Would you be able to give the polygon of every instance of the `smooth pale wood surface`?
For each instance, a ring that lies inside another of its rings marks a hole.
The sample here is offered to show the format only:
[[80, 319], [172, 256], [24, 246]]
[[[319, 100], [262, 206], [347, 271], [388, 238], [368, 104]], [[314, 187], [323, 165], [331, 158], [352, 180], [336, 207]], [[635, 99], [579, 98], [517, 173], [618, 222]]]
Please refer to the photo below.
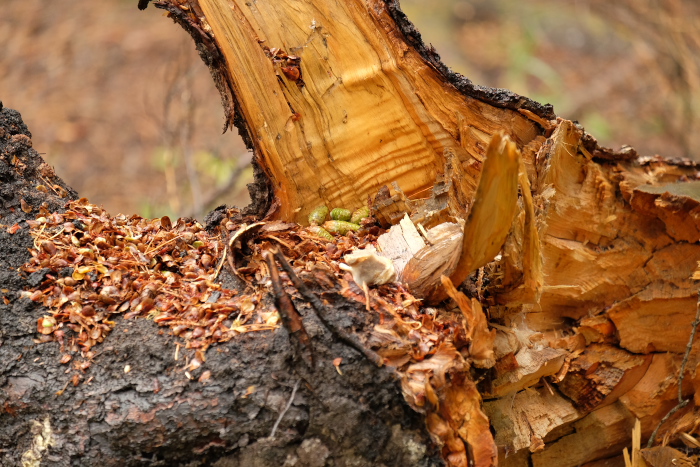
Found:
[[[534, 123], [517, 112], [493, 107], [463, 95], [451, 86], [410, 47], [406, 44], [381, 0], [361, 1], [302, 0], [293, 2], [228, 0], [198, 0], [205, 17], [200, 19], [205, 28], [212, 32], [226, 60], [236, 96], [262, 163], [271, 176], [280, 205], [276, 218], [301, 221], [316, 205], [342, 206], [352, 210], [364, 204], [368, 195], [375, 195], [380, 187], [396, 181], [409, 196], [432, 185], [438, 171], [444, 167], [443, 153], [447, 148], [457, 155], [467, 174], [467, 187], [475, 188], [483, 152], [492, 135], [508, 121], [507, 133], [521, 146], [540, 133]], [[303, 88], [286, 78], [264, 53], [263, 46], [281, 48], [289, 54], [301, 57]]]

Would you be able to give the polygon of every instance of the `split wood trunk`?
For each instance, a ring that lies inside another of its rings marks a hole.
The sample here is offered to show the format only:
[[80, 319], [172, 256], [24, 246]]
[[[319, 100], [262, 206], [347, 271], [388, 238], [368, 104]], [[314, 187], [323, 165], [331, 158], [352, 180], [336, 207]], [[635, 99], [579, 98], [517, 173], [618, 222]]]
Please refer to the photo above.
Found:
[[[454, 334], [436, 336], [433, 349], [417, 358], [395, 358], [411, 336], [395, 336], [391, 349], [374, 340], [389, 313], [379, 305], [367, 312], [346, 294], [318, 276], [315, 289], [335, 309], [336, 319], [382, 359], [362, 358], [306, 313], [304, 318], [322, 365], [300, 376], [268, 353], [289, 351], [290, 340], [282, 333], [241, 337], [209, 351], [221, 387], [204, 390], [149, 365], [149, 377], [135, 382], [118, 373], [114, 389], [101, 379], [132, 352], [146, 351], [145, 359], [163, 359], [147, 322], [128, 323], [148, 343], [139, 350], [112, 345], [93, 377], [103, 393], [78, 388], [69, 401], [79, 417], [70, 435], [67, 415], [48, 397], [43, 410], [57, 420], [45, 422], [36, 409], [22, 413], [21, 401], [33, 391], [48, 395], [46, 381], [29, 375], [41, 371], [24, 356], [14, 356], [25, 368], [3, 378], [6, 413], [20, 412], [12, 428], [41, 434], [49, 426], [61, 425], [67, 456], [36, 446], [37, 434], [17, 452], [71, 459], [83, 452], [98, 460], [100, 448], [110, 449], [105, 465], [127, 452], [133, 428], [145, 438], [131, 447], [130, 462], [148, 464], [148, 457], [185, 462], [187, 452], [203, 452], [230, 465], [282, 465], [295, 459], [305, 465], [426, 465], [587, 466], [624, 465], [622, 449], [630, 446], [636, 419], [641, 423], [638, 437], [645, 443], [660, 425], [653, 442], [689, 446], [688, 460], [697, 448], [698, 344], [692, 345], [691, 332], [697, 321], [698, 292], [693, 274], [700, 259], [700, 184], [695, 163], [640, 157], [629, 147], [616, 152], [599, 146], [579, 125], [555, 115], [552, 109], [507, 91], [480, 87], [445, 67], [392, 0], [283, 0], [165, 0], [153, 2], [191, 34], [221, 93], [227, 128], [236, 127], [252, 150], [257, 173], [248, 214], [261, 219], [307, 224], [307, 215], [319, 205], [356, 209], [372, 199], [373, 216], [387, 228], [407, 216], [427, 229], [450, 221], [463, 226], [458, 247], [428, 251], [421, 257], [442, 262], [429, 272], [417, 253], [404, 276], [414, 294], [423, 299], [421, 324], [440, 322]], [[285, 439], [275, 441], [266, 435], [293, 387], [309, 399], [293, 405]], [[338, 356], [354, 361], [357, 369], [344, 381], [329, 362]], [[658, 449], [632, 453], [659, 467]], [[387, 288], [372, 290], [372, 304], [388, 302]], [[152, 395], [154, 385], [171, 387], [170, 394]], [[664, 420], [680, 401], [688, 403]], [[43, 358], [43, 350], [32, 348], [31, 355]], [[174, 445], [180, 423], [182, 444]]]

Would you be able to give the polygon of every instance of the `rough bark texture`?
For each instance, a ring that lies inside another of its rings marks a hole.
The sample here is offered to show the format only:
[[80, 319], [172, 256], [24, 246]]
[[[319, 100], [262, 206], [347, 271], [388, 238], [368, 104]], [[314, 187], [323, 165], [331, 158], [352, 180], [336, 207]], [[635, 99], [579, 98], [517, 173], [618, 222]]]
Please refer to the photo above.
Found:
[[[2, 312], [3, 454], [8, 461], [31, 455], [61, 465], [184, 463], [230, 465], [450, 465], [504, 465], [567, 466], [622, 465], [622, 449], [630, 444], [635, 418], [642, 422], [637, 436], [646, 441], [663, 420], [656, 440], [690, 445], [685, 454], [690, 460], [697, 430], [698, 344], [691, 348], [698, 296], [695, 272], [700, 255], [696, 164], [639, 158], [631, 149], [616, 152], [603, 148], [577, 124], [554, 116], [552, 109], [506, 91], [481, 88], [448, 70], [391, 0], [305, 1], [174, 0], [154, 2], [192, 35], [221, 92], [228, 126], [236, 125], [255, 154], [258, 174], [250, 214], [299, 222], [317, 205], [357, 207], [376, 194], [374, 216], [388, 225], [407, 215], [429, 227], [448, 221], [466, 222], [461, 250], [433, 243], [414, 258], [435, 260], [456, 251], [455, 265], [469, 255], [469, 267], [437, 268], [458, 284], [471, 272], [463, 285], [468, 297], [457, 291], [448, 277], [434, 277], [422, 298], [440, 304], [409, 318], [399, 313], [416, 305], [409, 299], [394, 308], [387, 287], [351, 294], [310, 267], [309, 284], [333, 310], [331, 328], [319, 323], [302, 300], [295, 300], [313, 344], [316, 364], [304, 363], [293, 332], [251, 333], [212, 348], [207, 354], [208, 384], [189, 380], [173, 354], [174, 338], [144, 320], [123, 320], [99, 347], [78, 385], [56, 395], [72, 379], [58, 363], [57, 343], [35, 346], [37, 319], [47, 311], [16, 292], [46, 280], [39, 272], [26, 278], [16, 271], [5, 272], [9, 291]], [[32, 189], [39, 159], [27, 146], [26, 130], [17, 120], [5, 136], [3, 180]], [[29, 238], [22, 229], [11, 235], [3, 230], [0, 247], [13, 249], [4, 266], [15, 268], [28, 259]], [[4, 223], [19, 222], [24, 213], [16, 187], [6, 192]], [[374, 353], [358, 353], [336, 329], [348, 329], [390, 366], [377, 368]], [[273, 440], [267, 437], [299, 381], [299, 389]], [[29, 207], [46, 199], [48, 212], [59, 207], [61, 199], [32, 192]], [[501, 254], [483, 267], [482, 258], [501, 248]], [[669, 420], [663, 418], [682, 401], [688, 401]], [[343, 359], [343, 376], [332, 363], [337, 356]], [[223, 282], [235, 288], [234, 276], [225, 272]], [[512, 196], [499, 196], [494, 187], [507, 187]], [[209, 220], [213, 227], [223, 218], [215, 212]], [[29, 167], [22, 173], [13, 156]], [[346, 240], [327, 245], [332, 252]], [[641, 451], [650, 460], [658, 451]]]
[[[39, 303], [20, 297], [20, 292], [43, 283], [49, 270], [26, 275], [18, 269], [31, 258], [27, 250], [33, 245], [25, 221], [45, 212], [62, 211], [67, 200], [77, 195], [58, 178], [31, 147], [30, 133], [15, 110], [1, 109], [0, 114], [0, 196], [2, 200], [0, 240], [0, 281], [4, 303], [0, 303], [0, 459], [1, 465], [104, 466], [170, 465], [267, 466], [297, 465], [437, 465], [440, 457], [430, 443], [422, 420], [404, 401], [394, 372], [378, 368], [354, 350], [339, 342], [301, 305], [317, 363], [312, 367], [296, 360], [287, 330], [247, 334], [209, 351], [205, 367], [192, 374], [192, 381], [185, 374], [185, 361], [193, 351], [183, 349], [175, 360], [177, 338], [160, 329], [151, 321], [118, 319], [114, 331], [96, 348], [89, 369], [78, 371], [62, 363], [58, 342], [38, 343], [37, 319], [48, 313]], [[324, 296], [335, 312], [330, 318], [338, 327], [364, 329], [377, 317], [367, 315], [362, 306], [326, 289]], [[296, 384], [296, 394], [273, 438], [269, 438], [273, 426], [288, 403]], [[342, 377], [332, 363], [335, 358], [343, 358]], [[206, 383], [196, 380], [206, 369], [212, 374]], [[8, 230], [18, 222], [21, 228], [11, 235]], [[47, 194], [36, 189], [39, 184], [50, 188]], [[23, 212], [20, 199], [32, 207]], [[75, 374], [80, 374], [77, 386], [72, 383]]]

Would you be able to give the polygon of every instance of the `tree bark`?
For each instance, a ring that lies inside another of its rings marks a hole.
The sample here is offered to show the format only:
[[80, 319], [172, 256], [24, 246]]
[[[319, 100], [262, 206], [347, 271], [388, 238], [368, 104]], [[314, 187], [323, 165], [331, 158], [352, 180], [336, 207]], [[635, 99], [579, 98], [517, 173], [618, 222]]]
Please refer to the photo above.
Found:
[[[14, 271], [5, 273], [6, 301], [2, 308], [3, 455], [8, 462], [22, 457], [62, 465], [151, 465], [193, 462], [222, 465], [537, 465], [623, 465], [622, 449], [631, 443], [636, 418], [641, 422], [637, 439], [697, 446], [698, 349], [692, 338], [698, 324], [695, 268], [700, 257], [698, 166], [691, 162], [639, 157], [630, 147], [616, 152], [602, 147], [577, 124], [555, 116], [552, 109], [506, 91], [479, 87], [445, 67], [392, 0], [244, 2], [237, 0], [154, 1], [191, 34], [221, 93], [228, 128], [236, 126], [255, 156], [256, 182], [251, 189], [253, 203], [242, 215], [221, 209], [209, 215], [208, 229], [222, 232], [229, 221], [238, 233], [223, 240], [233, 246], [239, 233], [258, 238], [244, 243], [235, 265], [261, 277], [253, 289], [238, 281], [235, 269], [221, 273], [222, 286], [259, 298], [259, 308], [275, 303], [285, 325], [270, 333], [245, 333], [210, 348], [205, 362], [213, 382], [189, 380], [172, 352], [180, 340], [145, 320], [120, 320], [94, 351], [74, 388], [59, 363], [59, 343], [35, 345], [37, 321], [47, 310], [17, 292], [46, 285], [54, 271], [41, 269], [26, 277]], [[434, 243], [412, 257], [402, 278], [417, 297], [437, 307], [422, 306], [399, 284], [360, 289], [338, 267], [340, 252], [377, 237], [376, 227], [364, 237], [339, 237], [324, 248], [335, 260], [323, 264], [320, 251], [295, 253], [299, 245], [285, 245], [283, 254], [293, 257], [292, 267], [278, 280], [270, 243], [290, 243], [288, 238], [272, 240], [254, 230], [273, 222], [303, 245], [306, 234], [286, 222], [303, 223], [317, 205], [359, 207], [372, 197], [373, 216], [387, 228], [405, 215], [427, 228], [450, 222], [463, 226], [455, 243]], [[46, 214], [62, 205], [59, 195], [76, 196], [67, 186], [42, 195], [31, 189], [49, 176], [29, 146], [26, 129], [5, 109], [5, 177], [20, 188], [3, 183], [6, 231], [0, 232], [0, 244], [11, 252], [2, 267], [15, 269], [30, 260], [25, 222], [44, 201]], [[651, 465], [663, 465], [658, 449], [637, 451]], [[23, 229], [8, 234], [17, 221]]]
[[[170, 332], [145, 319], [124, 319], [124, 314], [114, 314], [115, 326], [102, 343], [87, 351], [71, 348], [80, 336], [65, 327], [65, 337], [46, 339], [37, 330], [37, 321], [56, 312], [22, 294], [27, 290], [50, 288], [59, 272], [44, 267], [29, 275], [21, 267], [32, 259], [29, 250], [34, 246], [27, 220], [66, 210], [66, 201], [77, 199], [77, 193], [59, 179], [31, 146], [31, 135], [18, 112], [0, 106], [0, 196], [2, 200], [0, 240], [2, 299], [0, 310], [0, 465], [103, 466], [173, 465], [262, 466], [299, 465], [439, 465], [439, 454], [431, 443], [421, 418], [405, 404], [394, 372], [371, 363], [356, 350], [338, 341], [332, 332], [301, 304], [305, 328], [312, 340], [314, 364], [305, 361], [295, 352], [294, 341], [283, 326], [272, 332], [247, 332], [207, 352], [202, 368], [194, 370], [190, 364], [196, 352]], [[323, 292], [327, 307], [334, 312], [326, 318], [333, 328], [370, 329], [374, 318], [366, 314], [362, 305], [345, 299], [332, 287], [321, 288], [316, 281], [329, 281], [317, 273], [307, 286]], [[220, 277], [227, 288], [241, 288], [225, 270]], [[273, 301], [268, 293], [256, 296], [266, 303]], [[332, 361], [342, 358], [342, 376]], [[62, 364], [65, 354], [74, 359]]]

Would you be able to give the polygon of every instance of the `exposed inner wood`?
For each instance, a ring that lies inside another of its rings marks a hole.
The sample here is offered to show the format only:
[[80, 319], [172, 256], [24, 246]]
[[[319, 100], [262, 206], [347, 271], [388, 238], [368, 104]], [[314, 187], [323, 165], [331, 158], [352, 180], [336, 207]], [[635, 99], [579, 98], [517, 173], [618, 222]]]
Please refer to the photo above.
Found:
[[[500, 465], [574, 466], [619, 456], [629, 443], [635, 419], [639, 419], [644, 440], [677, 403], [680, 363], [687, 348], [698, 299], [697, 277], [692, 278], [700, 257], [700, 230], [696, 165], [690, 163], [674, 164], [659, 158], [643, 160], [628, 150], [615, 155], [598, 147], [579, 125], [564, 119], [551, 120], [510, 104], [489, 102], [480, 95], [460, 91], [447, 75], [403, 29], [393, 1], [377, 0], [334, 2], [327, 0], [274, 1], [212, 0], [157, 2], [182, 13], [178, 20], [196, 28], [223, 56], [215, 71], [238, 107], [226, 114], [237, 112], [275, 195], [269, 217], [302, 222], [317, 205], [355, 209], [373, 197], [381, 224], [398, 224], [406, 213], [427, 227], [443, 222], [466, 221], [464, 243], [454, 263], [440, 269], [458, 285], [477, 268], [482, 268], [466, 282], [474, 289], [472, 302], [436, 279], [424, 296], [437, 302], [449, 293], [462, 311], [479, 310], [499, 332], [482, 332], [481, 359], [468, 356], [476, 368], [490, 368], [477, 388], [469, 378], [446, 385], [445, 372], [466, 375], [467, 359], [449, 345], [414, 368], [404, 383], [410, 405], [425, 414], [429, 430], [440, 441], [447, 465], [464, 465], [467, 459], [479, 459], [477, 465], [490, 465], [494, 454], [480, 402], [494, 429]], [[501, 172], [484, 169], [496, 156], [485, 157], [489, 143], [501, 132], [514, 142]], [[681, 396], [688, 398], [699, 389], [697, 343], [690, 355]], [[662, 435], [673, 438], [692, 424], [678, 421], [698, 416], [692, 402], [663, 427]], [[444, 248], [417, 254], [418, 261], [447, 253]], [[418, 393], [436, 404], [424, 407], [413, 397]], [[480, 440], [480, 451], [468, 453], [475, 438]], [[410, 262], [405, 278], [417, 272]], [[439, 378], [440, 395], [433, 393]]]
[[[211, 32], [227, 62], [233, 88], [262, 164], [267, 169], [279, 200], [279, 219], [302, 221], [316, 205], [358, 207], [383, 186], [396, 181], [409, 196], [433, 185], [437, 174], [445, 165], [443, 154], [447, 148], [458, 156], [466, 174], [463, 189], [469, 196], [475, 188], [483, 153], [492, 135], [508, 122], [507, 132], [518, 145], [528, 144], [540, 131], [536, 124], [517, 112], [488, 105], [473, 98], [467, 98], [452, 87], [444, 85], [444, 78], [404, 41], [382, 0], [335, 2], [325, 1], [263, 2], [200, 0], [199, 5], [204, 16], [199, 18], [203, 28]], [[266, 53], [265, 47], [283, 49], [286, 53], [300, 58], [300, 81], [291, 81]]]

